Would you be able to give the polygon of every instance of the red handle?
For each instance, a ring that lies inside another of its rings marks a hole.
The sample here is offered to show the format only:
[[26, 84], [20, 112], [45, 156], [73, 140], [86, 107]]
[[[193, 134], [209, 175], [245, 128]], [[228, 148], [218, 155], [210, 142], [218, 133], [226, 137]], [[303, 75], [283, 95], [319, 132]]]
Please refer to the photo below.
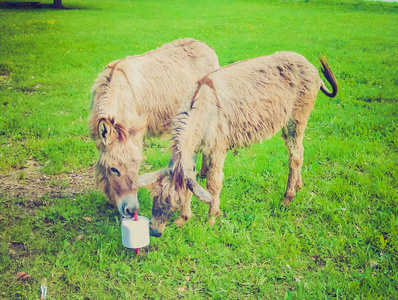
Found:
[[[134, 221], [138, 221], [138, 213], [136, 210], [134, 213]], [[137, 247], [135, 250], [137, 257], [139, 254], [139, 250]]]

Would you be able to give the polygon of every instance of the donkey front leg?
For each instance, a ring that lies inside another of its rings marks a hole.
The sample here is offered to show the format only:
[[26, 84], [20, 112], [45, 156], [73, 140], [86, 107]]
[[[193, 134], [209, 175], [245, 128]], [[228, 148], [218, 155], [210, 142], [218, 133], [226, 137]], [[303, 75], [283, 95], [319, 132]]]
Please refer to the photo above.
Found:
[[207, 178], [207, 189], [212, 196], [212, 201], [208, 204], [210, 205], [209, 212], [209, 219], [208, 223], [210, 226], [214, 225], [216, 219], [220, 213], [219, 205], [220, 203], [220, 199], [219, 197], [222, 189], [223, 171], [222, 171], [226, 155], [226, 149], [221, 151], [214, 151], [209, 157], [209, 170]]
[[192, 194], [187, 188], [187, 193], [184, 198], [185, 199], [186, 199], [185, 203], [183, 203], [181, 209], [179, 217], [175, 220], [175, 223], [179, 226], [183, 226], [185, 222], [189, 220], [192, 214], [191, 207], [191, 202]]
[[199, 175], [201, 178], [205, 178], [207, 174], [209, 167], [208, 163], [209, 159], [207, 155], [203, 154], [202, 155], [202, 164], [201, 169]]

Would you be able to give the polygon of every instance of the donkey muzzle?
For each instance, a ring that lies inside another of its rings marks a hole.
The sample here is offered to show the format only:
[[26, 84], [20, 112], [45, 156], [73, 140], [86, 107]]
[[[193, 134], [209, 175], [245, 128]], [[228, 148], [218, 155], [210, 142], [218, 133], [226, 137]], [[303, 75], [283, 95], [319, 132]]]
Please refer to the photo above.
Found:
[[162, 232], [158, 232], [158, 230], [154, 229], [153, 230], [150, 223], [150, 236], [156, 237], [160, 237], [162, 234]]
[[119, 202], [118, 209], [120, 214], [124, 217], [133, 217], [135, 211], [139, 212], [139, 207], [138, 198], [136, 194], [129, 194], [122, 197]]

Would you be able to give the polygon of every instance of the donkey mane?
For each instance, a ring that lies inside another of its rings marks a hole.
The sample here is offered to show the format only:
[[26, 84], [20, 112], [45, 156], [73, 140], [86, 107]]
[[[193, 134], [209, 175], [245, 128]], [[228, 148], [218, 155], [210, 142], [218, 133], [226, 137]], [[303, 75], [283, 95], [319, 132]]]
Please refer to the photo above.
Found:
[[[109, 102], [108, 95], [110, 89], [111, 75], [111, 70], [107, 68], [98, 76], [93, 86], [91, 91], [93, 95], [90, 110], [95, 109], [96, 111], [96, 115], [98, 120], [102, 118], [107, 115], [107, 106]], [[97, 132], [97, 127], [96, 130]]]
[[186, 175], [190, 176], [184, 170], [184, 166], [187, 167], [187, 161], [192, 158], [183, 156], [187, 153], [194, 153], [196, 145], [191, 139], [200, 139], [202, 135], [201, 130], [204, 121], [203, 114], [196, 112], [196, 110], [203, 110], [203, 105], [206, 105], [205, 99], [201, 98], [198, 94], [205, 85], [213, 92], [216, 106], [217, 108], [221, 107], [213, 81], [207, 75], [198, 81], [193, 90], [192, 96], [189, 96], [190, 104], [188, 108], [178, 113], [173, 120], [172, 139], [173, 143], [171, 147], [171, 161], [175, 162], [172, 177], [172, 183], [177, 191], [184, 189], [186, 184], [185, 181]]

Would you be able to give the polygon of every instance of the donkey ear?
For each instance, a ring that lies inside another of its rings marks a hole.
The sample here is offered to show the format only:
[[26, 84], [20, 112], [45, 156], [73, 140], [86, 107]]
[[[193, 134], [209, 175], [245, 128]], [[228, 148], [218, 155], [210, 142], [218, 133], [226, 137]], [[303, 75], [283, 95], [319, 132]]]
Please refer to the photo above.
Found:
[[98, 124], [98, 133], [99, 137], [104, 145], [107, 145], [111, 143], [111, 138], [112, 126], [110, 122], [109, 122], [105, 119], [101, 119]]
[[147, 112], [140, 115], [135, 123], [129, 130], [129, 132], [130, 136], [134, 136], [136, 135], [147, 127], [149, 119], [150, 114], [148, 110]]
[[210, 203], [212, 199], [212, 196], [209, 192], [199, 185], [196, 181], [191, 178], [187, 178], [186, 181], [187, 186], [196, 197], [201, 201], [206, 203]]
[[146, 188], [153, 184], [159, 179], [167, 175], [171, 174], [172, 170], [171, 168], [166, 168], [157, 171], [141, 175], [142, 176], [139, 176], [135, 185], [138, 187], [141, 187]]

